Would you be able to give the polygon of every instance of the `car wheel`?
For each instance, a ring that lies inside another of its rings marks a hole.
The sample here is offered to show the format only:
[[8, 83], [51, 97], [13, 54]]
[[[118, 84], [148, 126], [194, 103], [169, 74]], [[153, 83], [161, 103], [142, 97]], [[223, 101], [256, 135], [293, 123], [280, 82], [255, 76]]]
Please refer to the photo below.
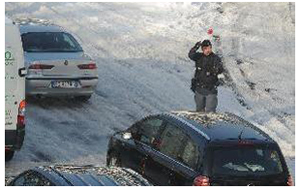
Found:
[[116, 155], [118, 154], [112, 153], [108, 156], [107, 162], [107, 166], [114, 167], [121, 167], [121, 161], [119, 157]]
[[26, 102], [36, 102], [41, 100], [41, 96], [39, 95], [26, 95]]
[[14, 151], [5, 151], [5, 161], [10, 161], [13, 157], [14, 155]]
[[86, 95], [88, 96], [78, 96], [74, 98], [79, 101], [86, 102], [91, 98], [91, 95]]

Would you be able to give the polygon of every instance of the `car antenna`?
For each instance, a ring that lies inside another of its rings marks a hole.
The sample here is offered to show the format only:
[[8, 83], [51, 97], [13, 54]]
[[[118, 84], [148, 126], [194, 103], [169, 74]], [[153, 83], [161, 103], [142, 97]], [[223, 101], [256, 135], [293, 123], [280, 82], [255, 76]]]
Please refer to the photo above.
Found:
[[239, 141], [242, 141], [242, 135], [244, 131], [245, 127], [243, 127], [243, 129], [240, 133], [238, 137]]

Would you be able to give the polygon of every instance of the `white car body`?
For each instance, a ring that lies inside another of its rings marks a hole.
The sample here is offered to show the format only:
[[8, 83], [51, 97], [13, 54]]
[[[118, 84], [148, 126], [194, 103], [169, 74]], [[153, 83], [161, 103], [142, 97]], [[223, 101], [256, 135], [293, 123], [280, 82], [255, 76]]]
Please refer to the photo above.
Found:
[[26, 70], [24, 66], [24, 61], [23, 52], [19, 29], [17, 25], [9, 19], [5, 17], [5, 145], [6, 159], [10, 160], [12, 158], [14, 151], [20, 149], [23, 143], [25, 132], [25, 124], [24, 120], [25, 108], [25, 80]]
[[[62, 28], [56, 25], [27, 22], [25, 23], [21, 23], [20, 28], [20, 32], [22, 37], [25, 61], [25, 65], [28, 71], [26, 78], [26, 95], [58, 96], [86, 97], [88, 99], [94, 91], [98, 82], [98, 75], [96, 63], [87, 55], [84, 52], [79, 44], [73, 36]], [[58, 48], [62, 43], [66, 47], [76, 49], [74, 50]], [[41, 48], [33, 46], [32, 43], [34, 43], [41, 46]], [[50, 48], [51, 44], [56, 50]], [[32, 46], [28, 48], [27, 44], [32, 45]], [[74, 48], [70, 46], [74, 44]], [[41, 49], [47, 47], [49, 49]]]

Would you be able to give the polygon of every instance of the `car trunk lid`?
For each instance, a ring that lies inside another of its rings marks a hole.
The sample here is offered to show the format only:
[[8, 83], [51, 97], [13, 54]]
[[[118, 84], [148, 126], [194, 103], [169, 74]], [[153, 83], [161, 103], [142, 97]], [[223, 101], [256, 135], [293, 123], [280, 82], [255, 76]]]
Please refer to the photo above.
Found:
[[211, 185], [232, 185], [236, 186], [241, 185], [251, 186], [264, 185], [287, 185], [288, 177], [288, 171], [282, 154], [278, 146], [274, 143], [258, 142], [260, 143], [249, 140], [244, 140], [231, 143], [225, 142], [212, 143], [208, 149], [207, 163], [209, 163], [207, 170]]
[[[72, 52], [64, 53], [66, 52], [62, 53], [26, 53], [26, 56], [30, 62], [29, 69], [32, 70], [32, 71], [36, 70], [40, 70], [43, 76], [48, 77], [55, 77], [53, 78], [60, 77], [93, 77], [97, 75], [97, 70], [96, 68], [90, 69], [84, 69], [80, 68], [80, 65], [96, 64], [91, 60], [89, 59], [81, 52]], [[41, 68], [37, 66], [38, 67], [34, 67], [34, 65], [41, 65]]]

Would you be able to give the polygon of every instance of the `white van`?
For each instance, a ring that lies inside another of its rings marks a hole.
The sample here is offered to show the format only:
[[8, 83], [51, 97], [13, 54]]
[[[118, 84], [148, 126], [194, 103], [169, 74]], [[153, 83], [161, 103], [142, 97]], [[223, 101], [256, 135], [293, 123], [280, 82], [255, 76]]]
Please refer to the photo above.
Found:
[[5, 17], [5, 155], [6, 161], [13, 159], [14, 151], [20, 149], [23, 143], [24, 138], [25, 134], [25, 120], [24, 116], [25, 112], [25, 80], [26, 70], [24, 64], [23, 52], [20, 34], [18, 25], [17, 25], [9, 19]]

